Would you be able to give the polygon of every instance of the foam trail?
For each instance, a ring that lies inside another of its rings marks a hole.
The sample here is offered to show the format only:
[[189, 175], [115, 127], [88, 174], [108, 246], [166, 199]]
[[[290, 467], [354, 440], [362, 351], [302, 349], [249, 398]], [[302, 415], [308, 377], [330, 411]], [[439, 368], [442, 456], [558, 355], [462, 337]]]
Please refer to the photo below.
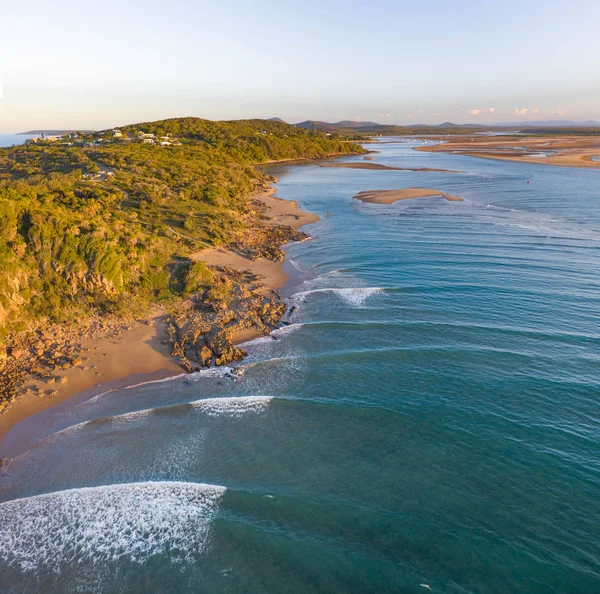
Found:
[[290, 297], [291, 303], [300, 303], [305, 302], [308, 295], [319, 293], [333, 293], [349, 304], [356, 307], [362, 306], [369, 297], [375, 294], [384, 292], [384, 288], [380, 287], [366, 287], [362, 288], [321, 288], [298, 292]]
[[178, 408], [189, 407], [202, 412], [211, 417], [227, 416], [232, 417], [239, 417], [247, 413], [261, 413], [267, 408], [273, 397], [269, 396], [241, 396], [239, 397], [221, 397], [204, 399], [166, 406], [140, 410], [104, 418], [81, 422], [51, 434], [47, 439], [51, 439], [69, 434], [79, 430], [86, 426], [91, 426], [101, 421], [113, 427], [145, 419], [152, 414], [158, 411], [174, 410]]
[[122, 389], [131, 389], [143, 386], [176, 381], [186, 379], [195, 381], [204, 377], [222, 377], [229, 376], [233, 373], [233, 368], [224, 366], [220, 367], [216, 367], [205, 369], [191, 373], [184, 373], [155, 380], [151, 380], [127, 386]]
[[202, 553], [210, 537], [210, 528], [226, 489], [220, 486], [182, 482], [144, 482], [74, 489], [19, 499], [0, 504], [0, 560], [24, 571], [48, 570], [58, 573], [67, 567], [71, 568], [82, 562], [96, 566], [123, 560], [142, 564], [155, 555], [170, 555], [175, 562], [192, 561]]

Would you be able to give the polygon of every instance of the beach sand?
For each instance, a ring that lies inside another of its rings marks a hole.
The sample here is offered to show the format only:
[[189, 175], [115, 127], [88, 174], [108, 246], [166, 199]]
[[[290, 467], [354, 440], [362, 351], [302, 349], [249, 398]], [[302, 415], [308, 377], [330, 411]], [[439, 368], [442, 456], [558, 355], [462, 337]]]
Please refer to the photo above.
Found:
[[596, 169], [600, 169], [600, 162], [592, 160], [592, 157], [600, 157], [600, 138], [592, 136], [558, 136], [512, 137], [500, 136], [492, 137], [473, 136], [457, 138], [445, 139], [443, 144], [416, 147], [415, 150], [429, 152], [443, 152], [499, 160], [532, 163], [557, 166]]
[[[56, 406], [82, 392], [91, 390], [90, 397], [105, 390], [104, 386], [109, 383], [114, 387], [123, 387], [129, 383], [126, 379], [133, 375], [149, 375], [165, 377], [182, 373], [182, 369], [170, 355], [170, 347], [162, 342], [165, 332], [164, 324], [158, 319], [154, 319], [149, 325], [138, 323], [119, 335], [102, 335], [96, 338], [81, 341], [83, 348], [88, 350], [83, 355], [81, 364], [52, 374], [52, 378], [57, 378], [50, 384], [43, 381], [28, 382], [28, 386], [38, 390], [38, 393], [28, 393], [12, 404], [4, 414], [0, 415], [0, 440], [18, 423], [29, 416]], [[51, 396], [47, 395], [49, 391], [56, 392]]]
[[[178, 375], [185, 372], [170, 354], [170, 347], [165, 338], [165, 326], [159, 315], [148, 324], [138, 322], [119, 335], [109, 334], [82, 341], [85, 352], [82, 364], [53, 374], [56, 379], [50, 384], [41, 380], [26, 384], [38, 392], [29, 392], [12, 404], [0, 417], [0, 443], [12, 428], [26, 418], [56, 406], [85, 391], [89, 398], [108, 389], [120, 388], [142, 381]], [[197, 253], [194, 258], [218, 266], [225, 266], [239, 270], [248, 270], [261, 278], [266, 294], [283, 287], [288, 278], [282, 263], [260, 258], [253, 261], [226, 249], [210, 248]], [[251, 197], [267, 206], [265, 224], [289, 225], [295, 228], [318, 221], [319, 216], [299, 210], [296, 202], [275, 198], [275, 188], [271, 188]], [[238, 344], [263, 335], [251, 330], [244, 330], [234, 337], [234, 342]], [[55, 392], [51, 397], [48, 392]]]
[[405, 188], [394, 190], [368, 190], [357, 193], [354, 198], [366, 203], [385, 204], [391, 204], [399, 200], [403, 200], [416, 198], [438, 196], [450, 201], [463, 201], [463, 198], [456, 196], [447, 194], [439, 190], [424, 188]]

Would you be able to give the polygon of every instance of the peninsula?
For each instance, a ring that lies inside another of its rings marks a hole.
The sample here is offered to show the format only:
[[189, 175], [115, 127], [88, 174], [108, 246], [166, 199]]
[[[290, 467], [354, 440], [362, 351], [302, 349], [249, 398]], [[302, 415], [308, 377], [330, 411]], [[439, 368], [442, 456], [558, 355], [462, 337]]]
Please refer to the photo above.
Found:
[[313, 159], [366, 152], [359, 145], [332, 139], [323, 133], [265, 120], [214, 122], [193, 117], [143, 123], [95, 133], [71, 133], [58, 138], [32, 140], [23, 145], [0, 150], [0, 337], [0, 411], [0, 435], [19, 419], [81, 391], [136, 374], [174, 374], [238, 360], [246, 353], [235, 344], [276, 328], [285, 310], [277, 291], [285, 282], [282, 245], [308, 237], [297, 228], [319, 218], [299, 211], [294, 203], [274, 198], [273, 179], [253, 166], [259, 163]]

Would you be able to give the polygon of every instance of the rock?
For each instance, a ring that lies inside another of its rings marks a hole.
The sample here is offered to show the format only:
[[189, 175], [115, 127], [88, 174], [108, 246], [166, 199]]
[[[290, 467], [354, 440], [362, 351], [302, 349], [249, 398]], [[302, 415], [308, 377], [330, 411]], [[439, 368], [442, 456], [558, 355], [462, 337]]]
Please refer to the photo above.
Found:
[[200, 363], [205, 367], [209, 367], [212, 363], [213, 355], [214, 355], [211, 349], [207, 345], [203, 345], [201, 349], [197, 350], [197, 358]]
[[75, 366], [79, 366], [83, 364], [83, 360], [81, 357], [77, 357], [72, 360], [72, 365]]
[[57, 381], [59, 382], [57, 383], [63, 384], [67, 382], [68, 380], [68, 378], [64, 376], [59, 377]]
[[23, 349], [16, 347], [12, 347], [10, 353], [13, 358], [17, 359], [21, 357], [24, 353]]
[[179, 360], [179, 364], [190, 374], [193, 370], [193, 366], [189, 360], [185, 357], [180, 357]]
[[54, 376], [50, 376], [46, 378], [46, 383], [51, 384], [55, 383], [56, 379]]

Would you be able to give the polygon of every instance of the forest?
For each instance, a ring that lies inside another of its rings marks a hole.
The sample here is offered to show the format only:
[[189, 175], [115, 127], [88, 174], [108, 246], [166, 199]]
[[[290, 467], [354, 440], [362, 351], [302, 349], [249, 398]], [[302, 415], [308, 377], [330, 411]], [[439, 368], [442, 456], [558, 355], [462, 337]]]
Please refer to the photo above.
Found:
[[[227, 244], [249, 224], [249, 196], [263, 181], [264, 175], [253, 165], [278, 160], [320, 158], [337, 154], [365, 152], [358, 144], [331, 140], [324, 132], [303, 130], [277, 121], [255, 120], [216, 122], [195, 118], [180, 118], [121, 127], [122, 137], [116, 139], [109, 130], [59, 142], [38, 142], [0, 150], [0, 337], [47, 322], [68, 322], [92, 313], [105, 312], [120, 313], [142, 311], [151, 303], [172, 300], [190, 289], [180, 282], [172, 282], [174, 263], [207, 246]], [[164, 145], [141, 140], [143, 134], [165, 139]]]

